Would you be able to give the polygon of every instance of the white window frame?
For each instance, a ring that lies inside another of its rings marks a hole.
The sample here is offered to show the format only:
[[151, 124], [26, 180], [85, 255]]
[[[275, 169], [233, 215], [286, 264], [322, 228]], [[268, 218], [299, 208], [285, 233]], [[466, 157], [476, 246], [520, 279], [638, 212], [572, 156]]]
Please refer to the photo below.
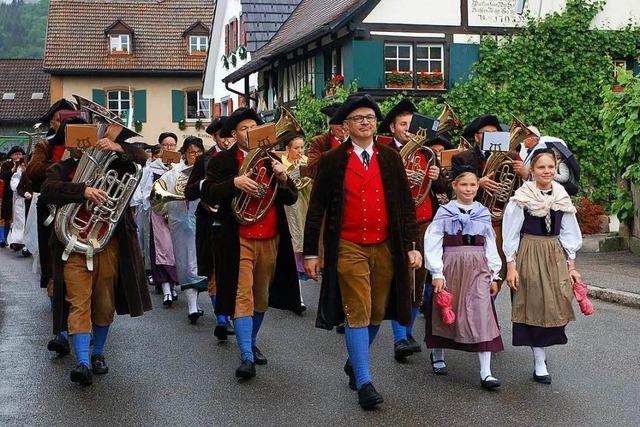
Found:
[[[394, 71], [405, 72], [413, 72], [413, 57], [414, 59], [413, 45], [412, 43], [392, 42], [384, 42], [384, 62], [385, 74], [388, 74]], [[400, 59], [404, 61], [409, 60], [410, 70], [399, 70], [399, 65]], [[399, 47], [409, 47], [409, 57], [399, 57]], [[391, 71], [386, 71], [386, 61], [396, 60], [396, 69]], [[387, 57], [386, 54], [387, 47], [389, 47], [393, 45], [396, 49], [396, 53], [395, 57]]]
[[[444, 75], [444, 45], [436, 43], [417, 43], [416, 46], [415, 58], [416, 64], [419, 62], [426, 62], [428, 70], [424, 70], [424, 72], [440, 72]], [[418, 58], [418, 48], [427, 48], [428, 58]], [[435, 59], [431, 58], [431, 48], [440, 48], [440, 58]], [[439, 71], [435, 70], [436, 71], [432, 70], [432, 63], [439, 63], [440, 67]], [[416, 71], [418, 71], [418, 67], [416, 66]]]
[[623, 59], [614, 59], [612, 60], [613, 70], [613, 77], [616, 78], [618, 77], [618, 68], [620, 68], [624, 71], [628, 70], [627, 69], [627, 61]]
[[208, 36], [204, 35], [189, 35], [189, 42], [190, 54], [193, 54], [195, 52], [199, 52], [206, 53], [208, 48]]
[[111, 34], [110, 37], [110, 52], [115, 53], [124, 53], [131, 54], [130, 41], [130, 34]]
[[[195, 122], [198, 120], [211, 120], [213, 112], [211, 99], [207, 99], [203, 98], [200, 90], [184, 90], [185, 102], [185, 120], [191, 122]], [[205, 113], [203, 117], [189, 118], [189, 98], [188, 94], [196, 91], [197, 95], [197, 104], [196, 115], [199, 116], [201, 112]]]
[[[107, 109], [113, 113], [124, 119], [126, 116], [126, 114], [132, 106], [132, 98], [131, 93], [127, 90], [108, 90], [106, 94], [106, 99]], [[111, 108], [111, 102], [116, 102], [118, 107], [114, 109]], [[117, 94], [116, 98], [112, 98], [112, 94]], [[124, 108], [126, 102], [128, 108]], [[123, 94], [126, 94], [126, 100]]]

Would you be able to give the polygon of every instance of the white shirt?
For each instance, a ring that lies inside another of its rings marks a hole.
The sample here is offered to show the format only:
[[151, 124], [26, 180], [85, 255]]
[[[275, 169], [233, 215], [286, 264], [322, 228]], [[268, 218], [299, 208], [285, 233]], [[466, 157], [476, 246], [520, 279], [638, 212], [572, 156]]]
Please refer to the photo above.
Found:
[[403, 145], [403, 144], [398, 141], [398, 140], [394, 138], [394, 143], [398, 150], [402, 149]]
[[[521, 230], [525, 218], [524, 209], [515, 202], [510, 201], [505, 210], [502, 224], [503, 250], [505, 254], [507, 263], [513, 261], [519, 247]], [[582, 246], [582, 236], [575, 214], [564, 212], [561, 222], [559, 240], [569, 259], [575, 259], [576, 253]]]
[[354, 143], [353, 146], [355, 154], [359, 157], [358, 158], [363, 162], [363, 166], [364, 164], [362, 157], [362, 154], [365, 150], [369, 155], [370, 162], [373, 157], [373, 152], [374, 154], [373, 147], [373, 141], [371, 141], [368, 147], [364, 149]]
[[[424, 254], [425, 266], [430, 272], [433, 279], [445, 279], [443, 272], [443, 241], [444, 235], [442, 231], [438, 230], [436, 231], [431, 224], [427, 230], [424, 237]], [[499, 278], [498, 274], [502, 266], [502, 262], [498, 252], [495, 237], [492, 238], [486, 237], [484, 246], [486, 259], [494, 281]], [[455, 203], [458, 207], [466, 211], [470, 210], [473, 205], [463, 205], [457, 202]]]

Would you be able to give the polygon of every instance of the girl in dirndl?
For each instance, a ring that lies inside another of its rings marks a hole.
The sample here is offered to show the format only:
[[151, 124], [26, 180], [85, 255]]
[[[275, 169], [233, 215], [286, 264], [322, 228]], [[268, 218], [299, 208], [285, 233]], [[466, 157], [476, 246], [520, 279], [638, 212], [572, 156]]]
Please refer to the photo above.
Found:
[[537, 382], [550, 385], [551, 377], [547, 369], [545, 348], [553, 345], [566, 344], [565, 326], [575, 318], [572, 306], [573, 282], [581, 283], [581, 278], [575, 266], [575, 254], [582, 244], [582, 237], [575, 214], [576, 210], [563, 186], [554, 181], [557, 160], [552, 150], [540, 149], [533, 153], [530, 170], [534, 180], [525, 182], [515, 193], [506, 208], [503, 223], [503, 247], [507, 262], [507, 283], [512, 290], [513, 346], [531, 346], [534, 358], [533, 378]]
[[[488, 209], [479, 202], [474, 202], [478, 189], [477, 171], [467, 165], [453, 171], [453, 188], [457, 198], [439, 208], [425, 235], [425, 263], [432, 276], [433, 293], [430, 302], [426, 301], [426, 346], [432, 349], [431, 358], [433, 372], [438, 375], [447, 375], [444, 353], [444, 348], [479, 353], [481, 387], [490, 390], [500, 387], [500, 381], [491, 374], [491, 353], [504, 351], [496, 314], [491, 296], [496, 294], [498, 274], [502, 266]], [[450, 324], [444, 320], [439, 311], [438, 298], [444, 288], [452, 295], [451, 307], [455, 315], [455, 321]]]

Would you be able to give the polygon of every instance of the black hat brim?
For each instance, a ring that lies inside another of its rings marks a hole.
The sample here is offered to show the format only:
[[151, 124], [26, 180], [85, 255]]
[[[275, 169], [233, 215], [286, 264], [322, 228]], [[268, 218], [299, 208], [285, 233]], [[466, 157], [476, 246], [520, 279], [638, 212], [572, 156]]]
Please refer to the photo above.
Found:
[[22, 147], [18, 146], [13, 146], [9, 151], [7, 154], [7, 157], [9, 157], [13, 154], [18, 152], [23, 154], [24, 155], [26, 154], [25, 150]]
[[43, 116], [39, 118], [39, 122], [50, 122], [54, 114], [59, 111], [63, 110], [76, 111], [76, 106], [71, 102], [63, 98], [51, 105], [49, 109]]
[[469, 125], [467, 125], [463, 131], [462, 136], [463, 137], [468, 140], [472, 140], [475, 134], [482, 128], [490, 125], [494, 126], [499, 130], [501, 129], [501, 125], [498, 119], [495, 115], [487, 114], [474, 119]]
[[213, 136], [223, 128], [228, 118], [227, 116], [220, 116], [212, 121], [212, 123], [206, 128], [205, 132], [210, 135]]
[[329, 124], [336, 125], [343, 124], [344, 121], [351, 112], [359, 108], [369, 108], [373, 110], [378, 121], [383, 121], [383, 116], [378, 105], [371, 95], [364, 93], [359, 94], [354, 94], [348, 97], [346, 101], [341, 105], [332, 117]]
[[425, 145], [429, 147], [433, 145], [443, 145], [445, 151], [446, 150], [450, 150], [455, 148], [454, 144], [446, 138], [443, 136], [436, 136], [436, 137], [427, 141]]
[[391, 134], [390, 124], [394, 122], [395, 118], [399, 115], [404, 112], [408, 112], [412, 114], [416, 112], [416, 109], [413, 103], [408, 99], [404, 98], [389, 111], [382, 122], [380, 124], [378, 129], [378, 133], [384, 133]]
[[250, 108], [244, 108], [244, 107], [236, 110], [230, 115], [221, 130], [220, 136], [226, 138], [232, 137], [232, 132], [241, 121], [250, 119], [255, 121], [257, 125], [265, 124], [256, 111]]
[[322, 113], [330, 118], [332, 117], [342, 104], [338, 103], [332, 103], [320, 109], [321, 113]]

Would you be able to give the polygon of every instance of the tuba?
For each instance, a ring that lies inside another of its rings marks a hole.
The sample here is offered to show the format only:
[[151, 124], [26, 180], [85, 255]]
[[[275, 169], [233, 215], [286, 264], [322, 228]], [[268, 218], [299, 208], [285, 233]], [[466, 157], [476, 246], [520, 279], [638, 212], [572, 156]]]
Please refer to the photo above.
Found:
[[508, 154], [515, 151], [518, 145], [533, 134], [522, 121], [514, 116], [510, 128], [509, 152], [493, 152], [488, 159], [482, 175], [486, 176], [492, 173], [495, 175], [493, 179], [498, 185], [498, 189], [493, 193], [484, 192], [480, 202], [487, 207], [493, 219], [499, 220], [502, 219], [507, 203], [515, 191], [521, 184], [521, 177], [515, 172], [513, 161]]
[[437, 164], [437, 159], [435, 153], [429, 148], [423, 145], [427, 139], [427, 130], [421, 127], [415, 135], [411, 135], [410, 140], [401, 148], [400, 155], [403, 161], [409, 184], [410, 190], [416, 207], [422, 204], [427, 197], [431, 188], [432, 182], [428, 174], [430, 166]]
[[[84, 150], [72, 181], [74, 183], [83, 183], [90, 187], [101, 189], [109, 195], [105, 204], [97, 205], [88, 200], [80, 203], [69, 203], [56, 210], [53, 227], [56, 235], [65, 248], [61, 260], [66, 261], [71, 253], [85, 254], [88, 271], [93, 271], [93, 255], [104, 250], [112, 236], [119, 221], [127, 208], [142, 175], [142, 167], [135, 163], [128, 164], [128, 170], [117, 171], [113, 167], [115, 162], [119, 163], [119, 157], [116, 153], [89, 148]], [[103, 107], [75, 94], [80, 109], [90, 122], [98, 126], [98, 139], [104, 136], [109, 124], [117, 124], [124, 127], [118, 118]]]
[[[281, 116], [276, 125], [276, 137], [279, 145], [281, 145], [287, 141], [297, 136], [304, 137], [304, 133], [300, 125], [290, 111], [282, 107], [281, 110]], [[302, 190], [312, 183], [312, 179], [309, 177], [302, 176], [300, 166], [306, 166], [306, 162], [298, 161], [287, 168], [287, 174], [292, 180], [295, 186], [298, 190]]]
[[445, 136], [450, 137], [462, 130], [462, 123], [453, 110], [449, 104], [445, 103], [444, 108], [442, 112], [438, 118], [438, 127], [436, 132], [436, 136]]

